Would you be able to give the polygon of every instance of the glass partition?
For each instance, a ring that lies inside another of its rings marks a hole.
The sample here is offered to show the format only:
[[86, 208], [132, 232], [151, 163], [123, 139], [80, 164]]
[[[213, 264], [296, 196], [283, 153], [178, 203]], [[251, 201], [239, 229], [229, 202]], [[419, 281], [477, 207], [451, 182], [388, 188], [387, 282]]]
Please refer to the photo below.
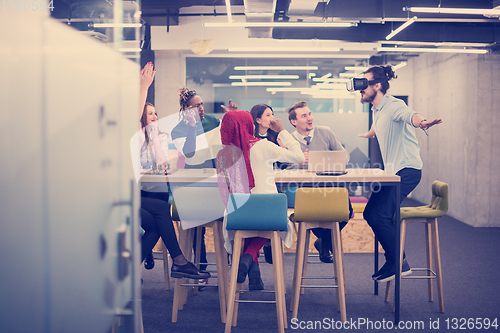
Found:
[[275, 116], [282, 119], [286, 129], [291, 132], [295, 130], [288, 120], [287, 109], [298, 101], [305, 100], [314, 115], [314, 124], [330, 127], [351, 155], [352, 166], [368, 167], [368, 140], [357, 137], [368, 130], [368, 108], [359, 102], [360, 94], [347, 92], [345, 84], [346, 78], [338, 75], [345, 71], [346, 66], [363, 66], [350, 59], [336, 59], [322, 58], [318, 59], [298, 58], [283, 59], [267, 58], [238, 58], [192, 57], [187, 56], [186, 61], [186, 84], [191, 89], [195, 89], [204, 101], [206, 113], [212, 113], [221, 118], [224, 112], [220, 105], [227, 105], [229, 99], [238, 104], [241, 110], [250, 110], [253, 105], [260, 103], [268, 104], [273, 108]]

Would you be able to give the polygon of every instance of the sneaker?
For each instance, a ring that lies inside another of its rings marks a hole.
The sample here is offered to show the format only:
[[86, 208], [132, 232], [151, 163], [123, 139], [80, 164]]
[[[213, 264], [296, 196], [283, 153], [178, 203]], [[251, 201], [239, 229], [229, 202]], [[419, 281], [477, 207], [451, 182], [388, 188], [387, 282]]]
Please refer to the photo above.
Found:
[[267, 263], [271, 264], [273, 263], [272, 258], [272, 250], [269, 240], [268, 243], [267, 241], [263, 247], [263, 249], [265, 260]]
[[372, 279], [375, 280], [382, 275], [385, 271], [389, 269], [390, 265], [387, 261], [386, 261], [382, 267], [374, 274], [372, 275]]
[[253, 257], [249, 254], [244, 254], [240, 259], [238, 269], [237, 279], [237, 283], [244, 283], [249, 270], [253, 262]]
[[[395, 269], [394, 265], [388, 269], [381, 275], [375, 280], [380, 283], [390, 281], [394, 279], [395, 277]], [[402, 265], [402, 271], [401, 276], [405, 276], [411, 274], [412, 272], [410, 267], [406, 260], [407, 259], [404, 259]]]
[[249, 284], [249, 290], [262, 290], [264, 289], [264, 285], [262, 280], [261, 277], [259, 266], [257, 262], [253, 261], [248, 272]]

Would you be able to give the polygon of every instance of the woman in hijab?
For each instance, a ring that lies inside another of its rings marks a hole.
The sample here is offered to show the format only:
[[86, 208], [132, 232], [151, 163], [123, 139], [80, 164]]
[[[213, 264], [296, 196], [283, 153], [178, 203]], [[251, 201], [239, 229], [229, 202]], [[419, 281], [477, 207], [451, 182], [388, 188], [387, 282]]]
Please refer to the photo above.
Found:
[[[217, 170], [219, 187], [223, 201], [227, 205], [228, 198], [230, 193], [277, 193], [274, 177], [273, 162], [278, 161], [283, 162], [302, 163], [305, 159], [299, 144], [284, 128], [281, 119], [273, 119], [270, 123], [270, 128], [278, 134], [278, 138], [287, 149], [279, 146], [267, 140], [262, 140], [254, 137], [254, 128], [253, 119], [248, 111], [229, 111], [224, 115], [221, 126], [221, 140], [224, 147], [217, 155]], [[259, 265], [257, 260], [260, 250], [267, 240], [266, 238], [254, 237], [245, 240], [243, 255], [240, 259], [237, 282], [242, 284], [249, 274], [249, 290], [260, 290], [264, 288], [260, 275]], [[230, 242], [234, 238], [234, 234], [225, 234], [227, 252], [232, 252]], [[284, 244], [289, 247], [292, 242], [291, 234], [292, 228], [290, 225]]]

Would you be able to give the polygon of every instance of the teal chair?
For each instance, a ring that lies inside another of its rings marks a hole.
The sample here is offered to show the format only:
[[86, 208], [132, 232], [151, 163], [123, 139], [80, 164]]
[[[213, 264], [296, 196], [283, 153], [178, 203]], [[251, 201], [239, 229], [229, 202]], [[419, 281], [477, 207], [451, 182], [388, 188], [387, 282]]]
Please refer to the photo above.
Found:
[[[423, 268], [412, 268], [412, 271], [424, 271], [427, 275], [412, 275], [401, 277], [403, 279], [428, 279], [428, 291], [429, 301], [433, 302], [433, 286], [432, 279], [436, 280], [438, 295], [440, 312], [444, 314], [444, 301], [440, 251], [437, 218], [444, 216], [448, 212], [449, 185], [440, 181], [434, 181], [431, 187], [432, 195], [430, 204], [424, 206], [414, 207], [401, 207], [400, 212], [401, 225], [400, 232], [401, 237], [400, 260], [401, 264], [403, 260], [403, 253], [405, 242], [406, 227], [407, 223], [425, 223], [426, 247], [427, 267]], [[389, 302], [390, 290], [392, 281], [388, 281], [386, 288], [386, 296], [385, 300]], [[434, 255], [434, 271], [432, 268], [433, 264], [431, 259]]]
[[[225, 332], [230, 333], [232, 326], [237, 326], [238, 302], [245, 302], [245, 300], [239, 300], [239, 295], [242, 291], [242, 284], [237, 284], [237, 275], [244, 238], [261, 237], [271, 239], [275, 293], [276, 308], [279, 332], [283, 333], [287, 324], [285, 298], [285, 291], [281, 241], [279, 231], [288, 231], [287, 206], [286, 195], [281, 193], [271, 194], [249, 194], [235, 193], [230, 195], [228, 202], [227, 229], [235, 231], [232, 259], [232, 265], [228, 299], [227, 308], [227, 316]], [[253, 303], [257, 301], [247, 301]], [[270, 301], [261, 301], [267, 303]]]

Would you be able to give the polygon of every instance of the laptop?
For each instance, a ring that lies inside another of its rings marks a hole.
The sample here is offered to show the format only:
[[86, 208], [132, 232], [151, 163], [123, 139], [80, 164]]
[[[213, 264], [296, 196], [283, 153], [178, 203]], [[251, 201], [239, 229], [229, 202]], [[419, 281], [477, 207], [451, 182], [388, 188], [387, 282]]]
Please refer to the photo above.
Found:
[[343, 150], [339, 151], [309, 151], [308, 172], [316, 172], [317, 175], [342, 175], [347, 173], [346, 169], [345, 171], [347, 160], [347, 152]]

